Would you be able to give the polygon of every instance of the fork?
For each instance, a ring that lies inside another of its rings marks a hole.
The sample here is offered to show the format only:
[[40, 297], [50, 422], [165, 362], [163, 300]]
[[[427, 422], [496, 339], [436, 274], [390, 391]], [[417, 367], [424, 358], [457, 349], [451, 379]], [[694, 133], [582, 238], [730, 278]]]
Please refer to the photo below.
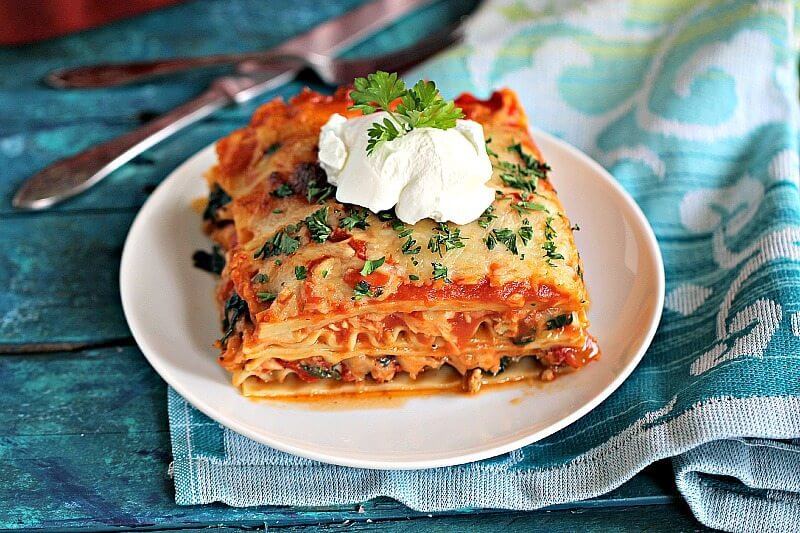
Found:
[[332, 85], [348, 84], [356, 77], [365, 75], [379, 69], [401, 72], [461, 39], [462, 34], [458, 27], [449, 28], [397, 52], [369, 58], [349, 60], [309, 55], [304, 62], [287, 63], [285, 59], [267, 64], [256, 61], [245, 61], [238, 66], [241, 75], [220, 77], [213, 81], [210, 87], [194, 99], [121, 136], [59, 161], [30, 177], [17, 192], [12, 201], [14, 208], [43, 209], [86, 190], [135, 157], [164, 139], [231, 103], [241, 104], [290, 81], [306, 66], [311, 66], [323, 80]]
[[309, 50], [299, 51], [281, 50], [166, 59], [153, 61], [111, 64], [101, 64], [53, 70], [43, 78], [44, 83], [55, 88], [105, 88], [145, 81], [155, 77], [182, 72], [198, 68], [234, 64], [238, 73], [248, 73], [291, 66], [297, 68], [309, 67], [326, 83], [334, 85], [345, 83], [347, 79], [372, 72], [383, 63], [399, 61], [405, 57], [435, 52], [452, 43], [460, 37], [460, 23], [447, 27], [443, 30], [405, 49], [379, 57], [343, 61]]

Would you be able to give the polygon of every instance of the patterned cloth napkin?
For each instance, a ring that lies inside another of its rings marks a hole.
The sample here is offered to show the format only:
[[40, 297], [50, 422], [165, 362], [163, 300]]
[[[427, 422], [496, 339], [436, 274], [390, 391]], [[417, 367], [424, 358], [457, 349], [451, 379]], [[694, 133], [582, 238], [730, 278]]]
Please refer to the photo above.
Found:
[[443, 54], [407, 77], [435, 79], [449, 97], [466, 90], [486, 96], [492, 88], [507, 86], [518, 91], [534, 124], [568, 140], [602, 163], [636, 199], [655, 229], [664, 257], [667, 276], [666, 309], [655, 341], [630, 379], [604, 403], [580, 421], [546, 439], [496, 459], [456, 467], [416, 471], [371, 471], [331, 466], [283, 454], [253, 442], [213, 423], [170, 390], [169, 405], [177, 502], [184, 505], [220, 501], [233, 505], [280, 504], [307, 505], [358, 502], [385, 494], [421, 511], [472, 507], [527, 509], [592, 497], [613, 489], [657, 459], [673, 457], [677, 486], [703, 524], [730, 530], [796, 530], [800, 521], [800, 198], [798, 194], [798, 100], [795, 5], [787, 1], [743, 2], [697, 2], [693, 0], [488, 1], [469, 21], [466, 43]]

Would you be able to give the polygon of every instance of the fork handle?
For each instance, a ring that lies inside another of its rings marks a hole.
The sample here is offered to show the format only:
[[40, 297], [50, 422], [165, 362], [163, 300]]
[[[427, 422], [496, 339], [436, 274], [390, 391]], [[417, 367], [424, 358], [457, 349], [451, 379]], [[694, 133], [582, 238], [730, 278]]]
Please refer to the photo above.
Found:
[[43, 209], [90, 188], [115, 170], [152, 146], [180, 130], [198, 121], [231, 102], [241, 103], [288, 81], [295, 75], [296, 71], [279, 71], [261, 79], [228, 77], [220, 78], [207, 90], [194, 99], [130, 132], [67, 158], [60, 160], [27, 179], [14, 197], [12, 203], [16, 208]]
[[99, 64], [80, 67], [59, 69], [48, 73], [43, 80], [48, 85], [55, 88], [95, 88], [119, 86], [142, 81], [158, 76], [182, 72], [197, 68], [234, 64], [249, 61], [256, 61], [266, 67], [275, 69], [285, 66], [295, 66], [309, 60], [300, 54], [287, 51], [276, 50], [247, 53], [177, 58], [140, 62]]

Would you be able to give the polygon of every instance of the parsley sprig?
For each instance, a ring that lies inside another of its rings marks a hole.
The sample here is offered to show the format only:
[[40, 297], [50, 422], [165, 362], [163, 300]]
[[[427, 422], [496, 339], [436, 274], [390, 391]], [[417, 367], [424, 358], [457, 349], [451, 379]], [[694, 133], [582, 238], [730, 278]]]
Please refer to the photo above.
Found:
[[[360, 110], [365, 116], [381, 109], [390, 115], [381, 122], [374, 122], [368, 132], [367, 154], [371, 154], [380, 143], [393, 140], [409, 132], [415, 128], [430, 127], [440, 129], [449, 129], [455, 127], [456, 120], [464, 117], [462, 110], [451, 100], [444, 100], [434, 82], [419, 80], [410, 90], [396, 73], [379, 71], [364, 78], [356, 78], [354, 82], [355, 89], [350, 92], [350, 96], [354, 103], [350, 108]], [[396, 99], [401, 100], [395, 109], [390, 108]]]

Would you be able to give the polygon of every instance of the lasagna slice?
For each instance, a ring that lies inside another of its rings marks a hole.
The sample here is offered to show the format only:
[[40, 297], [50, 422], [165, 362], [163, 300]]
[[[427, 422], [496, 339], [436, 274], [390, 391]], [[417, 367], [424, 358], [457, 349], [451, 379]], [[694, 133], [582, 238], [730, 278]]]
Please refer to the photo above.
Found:
[[598, 351], [587, 329], [588, 297], [569, 221], [547, 176], [548, 169], [528, 131], [527, 119], [514, 93], [503, 89], [484, 101], [464, 94], [455, 101], [468, 118], [481, 123], [487, 136], [486, 146], [495, 170], [489, 185], [497, 191], [494, 202], [477, 221], [459, 226], [425, 219], [414, 225], [403, 224], [391, 211], [377, 213], [339, 202], [316, 158], [320, 128], [334, 112], [352, 117], [347, 88], [327, 97], [307, 90], [287, 103], [277, 99], [258, 108], [248, 126], [232, 133], [217, 143], [218, 163], [207, 172], [210, 198], [203, 214], [205, 228], [221, 254], [204, 258], [221, 273], [216, 294], [222, 319], [219, 361], [245, 395], [274, 397], [382, 390], [461, 388], [474, 393], [485, 383], [516, 380], [532, 376], [549, 381], [562, 372], [584, 366]]

